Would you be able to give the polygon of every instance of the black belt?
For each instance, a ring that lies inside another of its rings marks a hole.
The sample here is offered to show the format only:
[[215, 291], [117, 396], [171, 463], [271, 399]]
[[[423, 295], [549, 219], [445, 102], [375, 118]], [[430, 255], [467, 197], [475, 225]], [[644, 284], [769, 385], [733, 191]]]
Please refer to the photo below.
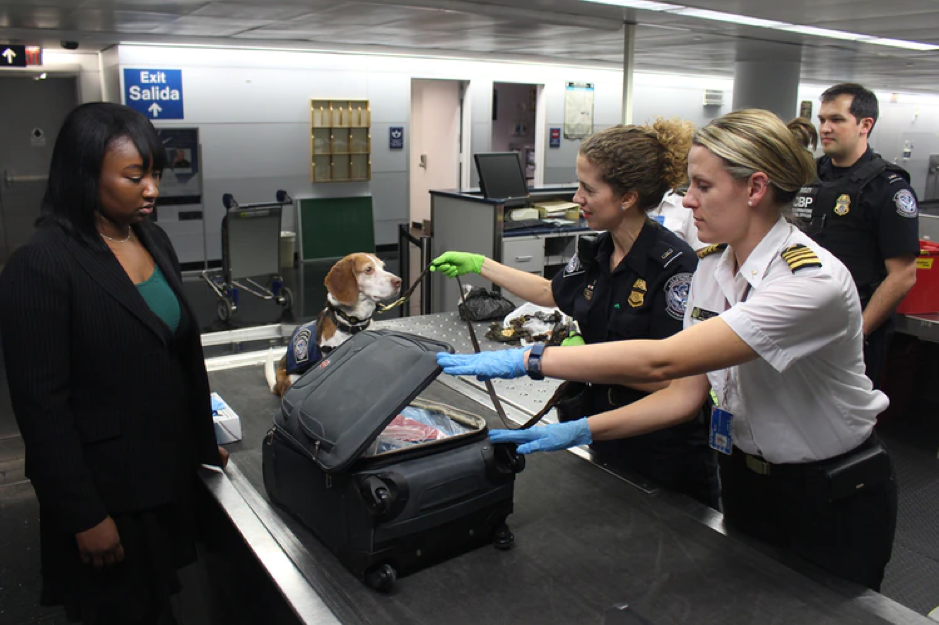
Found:
[[757, 455], [748, 454], [736, 448], [731, 458], [743, 462], [750, 471], [762, 475], [797, 477], [804, 477], [817, 474], [827, 466], [838, 463], [852, 455], [871, 448], [880, 442], [873, 433], [868, 439], [853, 449], [843, 454], [822, 460], [800, 463], [790, 463], [774, 464]]

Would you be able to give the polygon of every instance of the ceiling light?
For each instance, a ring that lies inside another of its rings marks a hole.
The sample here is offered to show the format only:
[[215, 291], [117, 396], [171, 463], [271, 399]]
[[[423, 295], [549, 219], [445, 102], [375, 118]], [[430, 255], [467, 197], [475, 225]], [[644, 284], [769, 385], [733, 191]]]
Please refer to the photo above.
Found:
[[886, 38], [880, 38], [876, 37], [863, 39], [859, 40], [864, 43], [887, 46], [920, 51], [932, 51], [939, 50], [939, 45], [929, 44], [911, 41]]
[[771, 28], [779, 28], [790, 25], [789, 23], [773, 20], [764, 19], [747, 16], [702, 9], [687, 7], [683, 7], [672, 10], [667, 10], [669, 13], [691, 17], [758, 27]]
[[790, 25], [780, 28], [784, 31], [830, 38], [855, 41], [863, 39], [868, 36], [850, 32], [800, 25]]
[[683, 8], [682, 5], [672, 4], [648, 0], [584, 0], [588, 2], [611, 5], [620, 6], [627, 8], [639, 9], [653, 11], [668, 11]]

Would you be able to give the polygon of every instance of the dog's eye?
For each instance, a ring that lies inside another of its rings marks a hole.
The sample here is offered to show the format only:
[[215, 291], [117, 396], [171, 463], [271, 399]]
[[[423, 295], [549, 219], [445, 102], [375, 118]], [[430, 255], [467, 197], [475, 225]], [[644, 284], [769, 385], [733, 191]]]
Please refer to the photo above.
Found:
[[365, 272], [366, 274], [370, 274], [373, 273], [374, 270], [372, 266], [368, 266], [367, 268], [366, 266]]

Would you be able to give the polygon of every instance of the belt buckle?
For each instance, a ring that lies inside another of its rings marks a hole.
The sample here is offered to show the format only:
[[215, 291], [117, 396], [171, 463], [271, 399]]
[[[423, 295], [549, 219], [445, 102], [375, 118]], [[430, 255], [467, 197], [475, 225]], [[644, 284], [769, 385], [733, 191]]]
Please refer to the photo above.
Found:
[[769, 475], [771, 472], [771, 464], [748, 454], [746, 457], [746, 464], [749, 469], [754, 472], [761, 475]]

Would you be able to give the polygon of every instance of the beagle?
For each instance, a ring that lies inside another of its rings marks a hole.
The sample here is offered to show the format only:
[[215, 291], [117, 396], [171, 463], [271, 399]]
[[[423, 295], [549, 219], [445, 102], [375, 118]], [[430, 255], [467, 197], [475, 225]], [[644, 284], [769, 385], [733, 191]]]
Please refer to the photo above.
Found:
[[[324, 281], [327, 291], [327, 304], [315, 320], [315, 345], [322, 355], [326, 355], [351, 337], [369, 326], [378, 302], [398, 295], [402, 281], [399, 277], [385, 270], [383, 261], [372, 254], [364, 253], [354, 253], [344, 257], [334, 264]], [[314, 323], [298, 328], [291, 340], [287, 354], [275, 363], [272, 349], [267, 356], [266, 377], [272, 392], [281, 397], [303, 371], [320, 359], [309, 344]]]

